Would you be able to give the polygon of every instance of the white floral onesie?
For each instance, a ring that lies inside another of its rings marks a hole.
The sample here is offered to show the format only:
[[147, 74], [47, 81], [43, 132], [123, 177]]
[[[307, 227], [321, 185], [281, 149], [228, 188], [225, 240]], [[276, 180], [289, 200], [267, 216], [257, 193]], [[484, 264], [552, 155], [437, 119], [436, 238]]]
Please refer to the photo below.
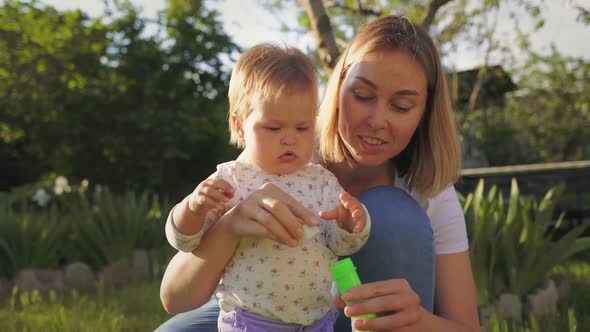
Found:
[[[361, 233], [354, 234], [340, 228], [334, 220], [322, 220], [319, 226], [321, 231], [313, 238], [303, 242], [297, 247], [293, 248], [279, 244], [271, 240], [260, 238], [243, 238], [226, 269], [216, 292], [222, 310], [231, 311], [237, 307], [267, 317], [290, 323], [309, 325], [318, 320], [331, 310], [331, 296], [330, 292], [332, 281], [329, 269], [330, 264], [336, 261], [338, 256], [349, 255], [359, 250], [367, 240], [370, 232], [370, 218], [367, 216], [367, 224]], [[331, 210], [340, 204], [339, 195], [343, 190], [334, 175], [318, 164], [309, 164], [303, 169], [287, 175], [275, 175], [264, 172], [254, 165], [245, 161], [230, 161], [217, 166], [217, 171], [210, 177], [219, 177], [229, 182], [235, 188], [235, 194], [228, 204], [227, 209], [231, 208], [265, 183], [272, 183], [299, 201], [306, 207], [315, 212]], [[166, 231], [168, 240], [177, 250], [190, 251], [197, 247], [203, 234], [216, 220], [219, 214], [210, 213], [201, 232], [193, 236], [185, 236], [177, 231], [171, 219], [172, 211], [167, 219]]]

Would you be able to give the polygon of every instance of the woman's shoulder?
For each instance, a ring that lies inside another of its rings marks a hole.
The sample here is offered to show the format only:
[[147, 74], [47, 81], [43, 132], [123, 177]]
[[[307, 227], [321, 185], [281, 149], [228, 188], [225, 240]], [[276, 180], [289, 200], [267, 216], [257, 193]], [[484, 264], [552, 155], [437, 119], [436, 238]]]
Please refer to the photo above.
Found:
[[404, 184], [405, 182], [401, 179], [397, 178], [396, 181], [396, 186], [405, 191], [413, 197], [427, 212], [431, 212], [441, 207], [441, 205], [445, 206], [449, 204], [453, 205], [454, 208], [456, 202], [457, 206], [459, 203], [457, 193], [453, 185], [451, 184], [447, 187], [438, 193], [432, 196], [427, 197], [420, 195], [417, 191], [408, 189]]

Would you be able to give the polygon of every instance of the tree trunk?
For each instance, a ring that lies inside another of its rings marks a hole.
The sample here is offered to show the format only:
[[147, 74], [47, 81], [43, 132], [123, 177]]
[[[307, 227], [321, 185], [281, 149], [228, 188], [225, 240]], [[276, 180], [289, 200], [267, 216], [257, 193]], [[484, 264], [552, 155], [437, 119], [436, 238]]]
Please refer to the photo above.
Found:
[[[307, 15], [310, 21], [310, 26], [317, 43], [319, 56], [323, 67], [328, 75], [331, 73], [337, 59], [340, 54], [333, 31], [330, 19], [327, 14], [322, 0], [301, 0], [300, 2], [303, 4]], [[453, 0], [432, 0], [425, 11], [422, 20], [417, 23], [428, 30], [431, 25], [438, 10], [444, 5]], [[362, 8], [359, 1], [357, 7], [359, 13], [364, 12], [360, 9]]]
[[424, 29], [429, 30], [429, 29], [432, 24], [434, 20], [435, 15], [440, 8], [452, 0], [432, 0], [426, 9], [421, 21], [420, 24]]
[[317, 43], [319, 56], [325, 71], [328, 75], [330, 75], [340, 53], [340, 52], [337, 46], [330, 20], [330, 19], [326, 13], [324, 6], [321, 0], [302, 0], [305, 10], [310, 20], [310, 25]]

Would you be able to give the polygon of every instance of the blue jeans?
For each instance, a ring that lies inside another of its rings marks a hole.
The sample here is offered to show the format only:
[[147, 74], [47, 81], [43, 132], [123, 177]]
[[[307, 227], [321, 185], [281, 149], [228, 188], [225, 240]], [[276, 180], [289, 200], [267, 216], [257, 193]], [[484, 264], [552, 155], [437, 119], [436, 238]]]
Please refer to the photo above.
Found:
[[[406, 278], [414, 290], [420, 297], [422, 306], [429, 311], [433, 311], [435, 271], [435, 257], [433, 237], [430, 221], [421, 206], [409, 195], [399, 189], [385, 186], [371, 189], [359, 196], [359, 200], [366, 206], [370, 214], [372, 222], [371, 235], [365, 246], [351, 257], [356, 266], [360, 278], [363, 283], [398, 278]], [[156, 331], [161, 332], [176, 331], [217, 332], [216, 326], [219, 310], [216, 299], [212, 298], [209, 302], [197, 309], [174, 316], [159, 327]], [[335, 325], [334, 331], [350, 331], [350, 320], [341, 312]]]

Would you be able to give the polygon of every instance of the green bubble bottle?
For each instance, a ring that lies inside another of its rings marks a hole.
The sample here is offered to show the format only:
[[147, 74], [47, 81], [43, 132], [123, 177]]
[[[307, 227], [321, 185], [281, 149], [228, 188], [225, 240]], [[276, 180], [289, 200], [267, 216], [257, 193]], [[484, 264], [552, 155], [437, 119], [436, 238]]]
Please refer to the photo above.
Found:
[[[346, 258], [333, 263], [330, 267], [332, 277], [340, 293], [341, 294], [354, 287], [361, 285], [361, 282], [356, 272], [356, 268], [350, 258]], [[364, 314], [366, 315], [356, 316], [352, 317], [351, 322], [359, 318], [374, 318], [378, 317], [374, 314]], [[346, 302], [347, 305], [354, 302]], [[357, 330], [352, 329], [353, 332]], [[357, 332], [363, 332], [362, 330]], [[372, 332], [370, 331], [364, 331], [367, 332]]]

